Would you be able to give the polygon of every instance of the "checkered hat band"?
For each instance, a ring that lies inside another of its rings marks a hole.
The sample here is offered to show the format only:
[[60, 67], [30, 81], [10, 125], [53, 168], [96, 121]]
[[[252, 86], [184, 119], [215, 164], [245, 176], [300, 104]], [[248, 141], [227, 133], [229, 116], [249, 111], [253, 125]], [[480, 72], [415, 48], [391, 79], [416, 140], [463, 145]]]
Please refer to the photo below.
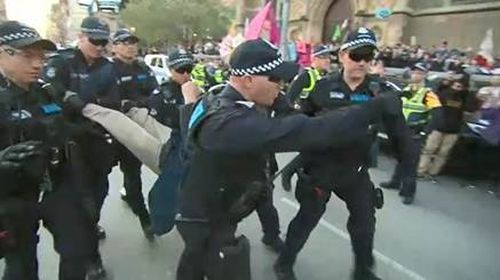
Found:
[[273, 70], [279, 66], [283, 63], [283, 60], [280, 58], [277, 59], [272, 61], [268, 63], [243, 69], [233, 68], [231, 70], [231, 75], [235, 76], [254, 75], [255, 75], [268, 72]]
[[108, 35], [109, 33], [108, 31], [100, 29], [94, 28], [81, 28], [81, 31], [85, 33], [94, 34], [101, 34]]
[[371, 39], [357, 39], [343, 44], [340, 49], [343, 50], [353, 47], [353, 46], [362, 45], [368, 44], [376, 46], [376, 44], [375, 40]]
[[194, 60], [190, 58], [186, 57], [187, 58], [181, 58], [173, 60], [168, 62], [168, 66], [170, 67], [182, 64], [194, 64]]
[[10, 42], [28, 38], [34, 38], [39, 39], [40, 37], [37, 33], [31, 32], [17, 32], [19, 33], [14, 33], [1, 36], [0, 39], [0, 44], [6, 44]]
[[114, 42], [118, 42], [126, 39], [132, 37], [130, 34], [123, 34], [121, 35], [120, 35], [114, 38], [113, 39]]

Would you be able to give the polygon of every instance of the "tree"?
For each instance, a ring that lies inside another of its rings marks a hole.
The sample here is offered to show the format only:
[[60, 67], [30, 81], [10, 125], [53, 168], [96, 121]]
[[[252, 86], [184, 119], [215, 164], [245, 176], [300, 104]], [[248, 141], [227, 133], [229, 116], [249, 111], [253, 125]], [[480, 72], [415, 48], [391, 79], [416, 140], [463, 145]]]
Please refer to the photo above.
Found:
[[210, 36], [214, 38], [220, 38], [224, 36], [233, 16], [232, 10], [224, 6], [217, 0], [192, 0], [188, 1], [182, 0], [129, 0], [121, 15], [123, 22], [129, 26], [134, 27], [138, 36], [150, 44], [157, 44], [165, 41], [176, 42], [191, 40], [195, 33], [199, 37], [203, 37]]

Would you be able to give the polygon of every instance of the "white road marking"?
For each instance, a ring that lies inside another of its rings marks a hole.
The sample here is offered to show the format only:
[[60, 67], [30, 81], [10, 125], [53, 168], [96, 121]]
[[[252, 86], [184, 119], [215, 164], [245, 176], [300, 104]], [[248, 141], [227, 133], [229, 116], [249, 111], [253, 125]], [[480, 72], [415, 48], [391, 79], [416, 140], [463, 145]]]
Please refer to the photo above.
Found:
[[[374, 250], [374, 256], [380, 261], [391, 267], [397, 271], [408, 276], [408, 279], [417, 280], [426, 280], [426, 278], [411, 270], [396, 261], [376, 250]], [[348, 233], [340, 229], [328, 222], [323, 219], [319, 220], [319, 224], [335, 234], [339, 236], [345, 240], [350, 241], [350, 238]], [[281, 198], [280, 200], [285, 204], [298, 210], [299, 208], [299, 204], [287, 198]]]

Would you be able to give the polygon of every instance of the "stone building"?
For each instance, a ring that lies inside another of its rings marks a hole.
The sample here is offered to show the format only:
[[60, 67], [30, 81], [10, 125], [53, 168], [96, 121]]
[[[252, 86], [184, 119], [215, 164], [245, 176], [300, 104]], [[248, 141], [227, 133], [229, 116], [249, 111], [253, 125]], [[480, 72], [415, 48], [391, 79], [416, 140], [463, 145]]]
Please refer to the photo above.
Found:
[[[421, 44], [428, 47], [446, 40], [453, 47], [477, 49], [485, 36], [487, 30], [493, 27], [493, 34], [495, 53], [500, 54], [500, 0], [494, 0], [291, 0], [290, 28], [299, 28], [303, 30], [305, 37], [314, 43], [329, 40], [332, 36], [335, 24], [341, 24], [344, 20], [349, 19], [349, 26], [365, 25], [374, 28], [378, 35], [382, 44], [392, 45], [398, 42]], [[244, 7], [240, 12], [245, 16], [256, 10], [263, 1], [255, 0], [235, 0], [234, 3], [243, 3]], [[376, 19], [375, 12], [378, 7], [386, 7], [392, 9], [392, 15], [384, 20]], [[278, 8], [280, 1], [276, 1]]]

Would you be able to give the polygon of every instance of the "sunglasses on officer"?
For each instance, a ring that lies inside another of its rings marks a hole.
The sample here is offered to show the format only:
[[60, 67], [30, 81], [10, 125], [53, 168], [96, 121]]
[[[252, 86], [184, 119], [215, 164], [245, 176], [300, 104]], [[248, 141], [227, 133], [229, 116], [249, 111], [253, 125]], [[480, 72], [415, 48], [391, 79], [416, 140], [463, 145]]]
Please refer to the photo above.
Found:
[[94, 39], [89, 37], [88, 40], [92, 45], [97, 46], [105, 47], [108, 43], [108, 40], [106, 39]]
[[360, 50], [356, 49], [348, 52], [349, 59], [355, 62], [365, 61], [366, 62], [370, 62], [374, 59], [375, 55], [374, 51], [372, 48], [366, 49], [368, 48], [361, 48]]
[[193, 70], [193, 66], [191, 65], [185, 65], [187, 66], [182, 66], [174, 69], [174, 71], [180, 74], [186, 74], [184, 73], [190, 74], [192, 71]]

